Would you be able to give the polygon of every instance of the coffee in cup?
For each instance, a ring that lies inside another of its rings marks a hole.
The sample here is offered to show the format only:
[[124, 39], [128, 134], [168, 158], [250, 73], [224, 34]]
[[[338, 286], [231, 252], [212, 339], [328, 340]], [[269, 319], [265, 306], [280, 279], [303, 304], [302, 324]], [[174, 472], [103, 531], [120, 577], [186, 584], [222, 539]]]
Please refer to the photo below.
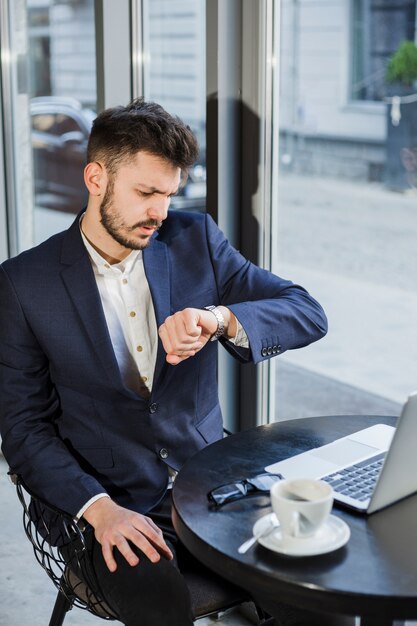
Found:
[[283, 540], [294, 540], [314, 537], [325, 523], [329, 516], [333, 505], [333, 488], [322, 480], [304, 479], [286, 479], [275, 483], [271, 489], [271, 502], [273, 510], [280, 524]]

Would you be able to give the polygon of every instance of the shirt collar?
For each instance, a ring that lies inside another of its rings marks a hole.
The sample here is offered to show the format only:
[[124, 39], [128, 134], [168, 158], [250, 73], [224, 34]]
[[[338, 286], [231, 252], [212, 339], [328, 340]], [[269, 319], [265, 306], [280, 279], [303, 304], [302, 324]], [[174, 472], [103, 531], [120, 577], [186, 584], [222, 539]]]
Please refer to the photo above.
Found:
[[97, 250], [93, 247], [84, 234], [81, 227], [81, 223], [82, 217], [80, 219], [80, 231], [82, 239], [92, 262], [96, 269], [98, 274], [105, 276], [120, 276], [121, 273], [128, 274], [131, 272], [136, 261], [142, 259], [142, 250], [132, 250], [128, 256], [122, 261], [115, 264], [111, 264], [99, 254]]

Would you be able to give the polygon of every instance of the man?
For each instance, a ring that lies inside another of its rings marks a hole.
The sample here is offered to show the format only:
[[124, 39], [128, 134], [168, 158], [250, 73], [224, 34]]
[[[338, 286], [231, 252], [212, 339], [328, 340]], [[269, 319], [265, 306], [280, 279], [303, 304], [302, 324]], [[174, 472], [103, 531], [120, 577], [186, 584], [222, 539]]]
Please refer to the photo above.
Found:
[[197, 143], [189, 128], [155, 104], [137, 100], [126, 106], [106, 110], [95, 119], [89, 142], [85, 180], [89, 195], [88, 204], [68, 230], [3, 264], [0, 270], [0, 411], [4, 454], [13, 472], [21, 474], [27, 485], [42, 498], [88, 523], [94, 530], [90, 547], [98, 576], [106, 597], [127, 626], [185, 626], [192, 624], [188, 591], [176, 565], [177, 541], [167, 515], [169, 478], [198, 450], [223, 436], [216, 380], [217, 340], [240, 361], [260, 362], [288, 349], [301, 347], [324, 336], [327, 322], [321, 307], [304, 289], [254, 266], [233, 249], [208, 215], [168, 212], [170, 198], [177, 192], [188, 168], [197, 157]]

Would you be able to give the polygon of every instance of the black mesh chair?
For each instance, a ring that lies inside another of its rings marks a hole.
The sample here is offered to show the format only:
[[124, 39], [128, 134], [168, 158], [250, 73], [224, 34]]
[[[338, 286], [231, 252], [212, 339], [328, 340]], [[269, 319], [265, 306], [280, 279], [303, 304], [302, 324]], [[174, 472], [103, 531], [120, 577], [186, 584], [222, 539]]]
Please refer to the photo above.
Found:
[[[32, 545], [36, 559], [52, 581], [58, 591], [49, 626], [62, 626], [67, 612], [75, 607], [88, 611], [96, 616], [109, 621], [118, 620], [117, 612], [105, 601], [89, 558], [82, 527], [70, 515], [49, 505], [33, 494], [24, 484], [20, 477], [12, 474], [11, 478], [16, 487], [18, 497], [23, 507], [23, 520], [25, 533]], [[194, 620], [209, 616], [215, 616], [231, 608], [250, 600], [244, 591], [220, 578], [199, 563], [198, 568], [182, 572], [189, 588], [192, 604]], [[259, 618], [259, 624], [273, 626], [274, 620], [266, 616], [260, 608], [255, 607]], [[65, 549], [71, 544], [71, 550]], [[81, 563], [83, 573], [81, 578]]]

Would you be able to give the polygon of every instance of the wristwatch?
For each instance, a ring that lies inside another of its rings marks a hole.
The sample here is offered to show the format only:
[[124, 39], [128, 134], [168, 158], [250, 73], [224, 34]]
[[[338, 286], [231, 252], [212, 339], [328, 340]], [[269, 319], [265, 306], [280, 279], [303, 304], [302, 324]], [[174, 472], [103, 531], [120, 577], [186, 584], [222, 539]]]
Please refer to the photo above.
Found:
[[224, 317], [219, 308], [213, 305], [210, 305], [203, 308], [212, 312], [216, 318], [217, 322], [217, 328], [216, 330], [210, 339], [210, 341], [214, 341], [218, 339], [224, 335], [225, 327], [225, 322]]

